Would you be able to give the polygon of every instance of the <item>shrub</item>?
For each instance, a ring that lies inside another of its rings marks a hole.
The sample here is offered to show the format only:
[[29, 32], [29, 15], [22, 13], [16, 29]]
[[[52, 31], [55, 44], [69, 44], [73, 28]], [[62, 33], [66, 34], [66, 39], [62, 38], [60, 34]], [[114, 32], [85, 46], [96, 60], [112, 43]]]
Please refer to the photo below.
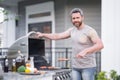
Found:
[[97, 78], [94, 80], [120, 80], [120, 74], [119, 76], [115, 70], [112, 70], [108, 73], [104, 71], [102, 71], [97, 74], [96, 74], [95, 78]]

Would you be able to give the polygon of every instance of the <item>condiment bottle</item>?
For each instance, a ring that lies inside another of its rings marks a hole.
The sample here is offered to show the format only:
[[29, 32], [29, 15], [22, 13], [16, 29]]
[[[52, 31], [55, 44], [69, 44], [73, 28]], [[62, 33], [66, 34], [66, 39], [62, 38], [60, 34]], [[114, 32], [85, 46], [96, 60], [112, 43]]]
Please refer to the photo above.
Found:
[[16, 71], [20, 66], [24, 65], [25, 67], [25, 56], [21, 53], [22, 52], [18, 50], [18, 57], [16, 59]]
[[4, 63], [4, 72], [8, 72], [8, 58], [6, 56]]
[[28, 60], [26, 62], [26, 68], [30, 68], [31, 66], [30, 61], [30, 57], [28, 57]]
[[0, 79], [3, 80], [3, 71], [1, 61], [0, 64]]
[[34, 57], [30, 57], [30, 60], [31, 68], [34, 68]]
[[12, 61], [12, 72], [16, 72], [16, 62], [14, 58]]

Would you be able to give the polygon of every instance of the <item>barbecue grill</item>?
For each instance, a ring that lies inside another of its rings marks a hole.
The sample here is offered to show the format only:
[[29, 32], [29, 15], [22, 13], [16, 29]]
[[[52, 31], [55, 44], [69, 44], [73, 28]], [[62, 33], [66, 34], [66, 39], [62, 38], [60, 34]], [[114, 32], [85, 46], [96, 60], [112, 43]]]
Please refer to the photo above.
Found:
[[[18, 51], [22, 51], [21, 52], [25, 57], [26, 61], [29, 55], [30, 56], [34, 57], [34, 65], [37, 69], [42, 70], [48, 72], [48, 76], [50, 72], [51, 74], [52, 72], [51, 78], [48, 79], [53, 80], [71, 80], [71, 69], [63, 69], [55, 67], [54, 67], [50, 65], [52, 63], [47, 63], [47, 61], [45, 57], [45, 43], [44, 39], [38, 39], [34, 37], [36, 36], [35, 32], [31, 32], [29, 33], [25, 36], [22, 37], [18, 39], [9, 47], [7, 56], [9, 59], [10, 60], [15, 58], [19, 55], [18, 52]], [[45, 79], [47, 80], [47, 78]]]
[[47, 66], [49, 65], [45, 59], [44, 57], [45, 55], [45, 43], [44, 39], [39, 39], [35, 37], [36, 35], [36, 33], [34, 32], [29, 32], [28, 34], [22, 37], [21, 37], [18, 39], [9, 47], [7, 57], [8, 57], [10, 62], [11, 62], [11, 60], [16, 58], [19, 54], [18, 55], [18, 51], [22, 51], [20, 52], [25, 56], [25, 60], [29, 59], [28, 58], [28, 57], [32, 57], [30, 56], [34, 57], [34, 64], [37, 69], [39, 69], [39, 67], [44, 65]]

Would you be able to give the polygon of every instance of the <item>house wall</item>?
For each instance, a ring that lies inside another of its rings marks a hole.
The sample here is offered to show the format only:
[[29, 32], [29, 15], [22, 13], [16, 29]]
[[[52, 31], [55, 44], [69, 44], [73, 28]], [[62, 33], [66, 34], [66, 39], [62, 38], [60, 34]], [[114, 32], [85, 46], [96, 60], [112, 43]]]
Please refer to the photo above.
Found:
[[[55, 24], [56, 29], [55, 27], [55, 32], [58, 33], [62, 32], [66, 30], [66, 25], [65, 27], [66, 21], [66, 17], [65, 13], [66, 9], [64, 8], [67, 6], [66, 2], [67, 4], [67, 0], [57, 0], [59, 1], [55, 1], [55, 22], [56, 26]], [[65, 40], [59, 40], [57, 41], [56, 42], [56, 46], [59, 47], [66, 47], [65, 43], [66, 44]], [[66, 46], [68, 47], [70, 47], [70, 46]], [[68, 17], [68, 16], [67, 15], [67, 17]]]
[[5, 8], [8, 12], [10, 14], [6, 15], [6, 19], [8, 19], [8, 20], [3, 22], [2, 24], [3, 28], [1, 29], [3, 29], [2, 40], [1, 47], [5, 47], [3, 48], [11, 46], [14, 42], [15, 40], [15, 34], [16, 36], [15, 31], [16, 26], [15, 23], [15, 18], [17, 17], [15, 17], [17, 13], [17, 7], [12, 6], [10, 7]]
[[102, 71], [105, 71], [110, 72], [110, 70], [116, 70], [119, 75], [120, 75], [120, 35], [119, 37], [120, 31], [120, 4], [119, 6], [120, 0], [103, 0], [102, 3], [102, 38], [104, 45], [104, 49], [102, 51], [102, 59], [101, 63], [102, 61], [101, 68], [102, 66]]
[[[78, 7], [83, 9], [85, 16], [85, 23], [91, 26], [96, 29], [100, 36], [101, 32], [101, 4], [100, 0], [90, 0], [92, 1], [86, 0], [70, 0], [72, 1], [66, 0], [54, 0], [55, 7], [54, 5], [55, 11], [55, 32], [58, 33], [64, 31], [69, 28], [72, 27], [73, 27], [73, 26], [70, 20], [69, 12], [70, 12], [72, 8]], [[33, 1], [28, 1], [20, 2], [19, 5], [19, 13], [21, 16], [20, 15], [20, 20], [17, 28], [16, 29], [16, 33], [17, 31], [16, 36], [17, 34], [16, 39], [26, 34], [25, 31], [26, 33], [25, 29], [26, 31], [25, 26], [25, 6], [35, 4], [44, 2], [49, 1], [51, 0], [31, 0]], [[55, 46], [58, 47], [71, 47], [71, 46], [70, 42], [71, 43], [70, 39], [66, 39], [68, 40], [60, 40], [55, 42]]]
[[17, 31], [16, 36], [17, 34], [16, 39], [20, 37], [25, 35], [26, 33], [26, 25], [25, 27], [26, 22], [25, 19], [26, 21], [25, 17], [26, 19], [25, 12], [25, 7], [31, 5], [41, 3], [47, 1], [52, 1], [50, 0], [44, 0], [46, 1], [42, 0], [33, 0], [29, 1], [30, 0], [26, 1], [22, 1], [18, 3], [18, 13], [20, 16], [20, 18], [18, 23], [18, 27], [16, 29], [16, 33]]

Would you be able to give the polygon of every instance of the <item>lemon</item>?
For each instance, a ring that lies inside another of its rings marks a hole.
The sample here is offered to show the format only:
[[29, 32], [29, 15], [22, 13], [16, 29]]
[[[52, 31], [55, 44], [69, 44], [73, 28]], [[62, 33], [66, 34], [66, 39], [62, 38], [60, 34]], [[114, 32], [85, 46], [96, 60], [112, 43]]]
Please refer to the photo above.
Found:
[[30, 69], [26, 68], [25, 71], [25, 73], [30, 73], [32, 71]]

